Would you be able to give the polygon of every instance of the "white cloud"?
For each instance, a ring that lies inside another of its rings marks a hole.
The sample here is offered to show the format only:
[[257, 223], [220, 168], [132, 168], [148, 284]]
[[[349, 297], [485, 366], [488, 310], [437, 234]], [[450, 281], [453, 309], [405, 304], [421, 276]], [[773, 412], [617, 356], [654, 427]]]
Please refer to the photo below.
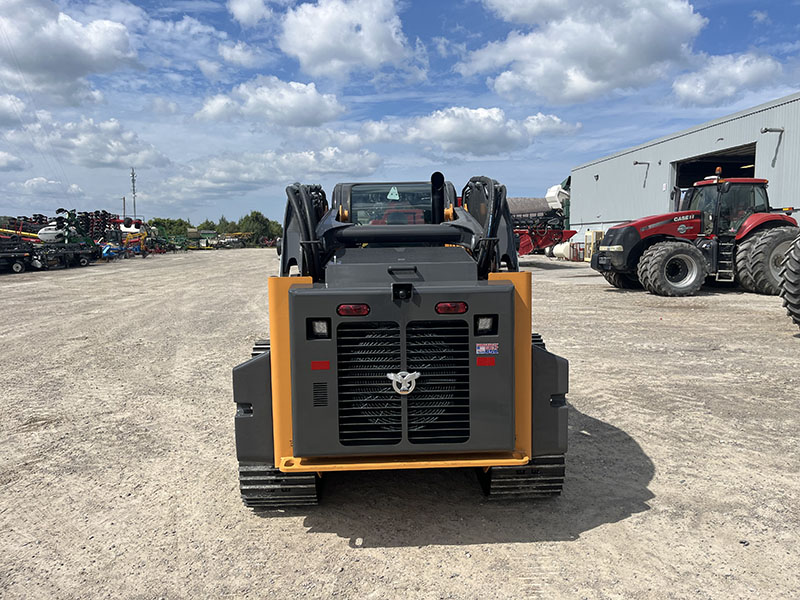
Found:
[[9, 153], [4, 151], [0, 151], [0, 171], [19, 171], [23, 170], [27, 167], [27, 163], [22, 159]]
[[154, 97], [151, 102], [149, 109], [155, 113], [169, 115], [177, 113], [179, 109], [178, 104], [175, 102], [162, 97]]
[[495, 155], [523, 149], [531, 145], [537, 136], [574, 133], [582, 125], [566, 123], [556, 116], [539, 113], [520, 120], [508, 119], [501, 108], [482, 108], [450, 107], [425, 116], [407, 120], [394, 120], [365, 123], [360, 130], [363, 142], [386, 142], [412, 144], [425, 144], [450, 153], [477, 156]]
[[71, 184], [67, 185], [58, 180], [50, 180], [44, 177], [35, 177], [22, 182], [13, 182], [7, 186], [9, 190], [19, 195], [42, 197], [63, 197], [64, 193], [74, 196], [80, 196], [84, 195], [84, 191], [76, 184]]
[[73, 104], [98, 100], [98, 94], [91, 89], [86, 77], [93, 74], [106, 73], [122, 68], [137, 65], [136, 52], [132, 49], [128, 29], [121, 23], [100, 19], [83, 24], [60, 11], [56, 5], [45, 0], [4, 0], [0, 20], [0, 29], [4, 35], [4, 43], [0, 45], [0, 80], [9, 91], [24, 90], [45, 94], [56, 101]]
[[485, 4], [502, 18], [514, 23], [524, 23], [534, 28], [529, 32], [512, 31], [505, 40], [489, 43], [472, 53], [455, 68], [464, 76], [486, 73], [490, 75], [488, 83], [496, 92], [509, 97], [523, 97], [532, 93], [551, 102], [578, 102], [597, 97], [616, 89], [640, 87], [653, 82], [687, 59], [690, 44], [707, 22], [686, 0], [615, 0], [601, 4], [590, 4], [577, 0], [558, 2], [554, 0], [484, 0]]
[[234, 44], [228, 43], [220, 43], [218, 47], [219, 54], [226, 62], [247, 68], [251, 68], [260, 64], [264, 60], [259, 54], [244, 42], [239, 41]]
[[751, 18], [758, 24], [766, 23], [770, 23], [770, 19], [767, 12], [755, 10], [750, 13]]
[[265, 121], [278, 125], [302, 127], [316, 126], [334, 119], [343, 113], [345, 109], [332, 94], [319, 94], [314, 83], [285, 82], [273, 76], [260, 76], [234, 88], [230, 95], [217, 95], [208, 99], [200, 111], [195, 115], [198, 119], [211, 120], [229, 119], [236, 116]]
[[13, 125], [17, 125], [25, 119], [25, 104], [19, 97], [12, 95], [6, 94], [0, 96], [0, 127], [4, 127]]
[[7, 134], [8, 138], [21, 146], [31, 146], [44, 153], [53, 154], [74, 164], [92, 168], [107, 167], [126, 168], [144, 166], [166, 166], [171, 162], [151, 144], [144, 141], [135, 133], [126, 129], [115, 119], [95, 123], [93, 119], [84, 118], [79, 122], [61, 123], [45, 119], [40, 115], [38, 121], [17, 130], [12, 130]]
[[206, 78], [210, 81], [218, 81], [220, 77], [220, 73], [221, 65], [218, 63], [204, 59], [197, 60], [197, 66]]
[[745, 53], [746, 54], [713, 56], [706, 59], [702, 68], [695, 72], [679, 76], [673, 84], [673, 91], [682, 103], [697, 105], [716, 105], [735, 97], [744, 90], [752, 90], [771, 83], [779, 83], [782, 75], [782, 65], [772, 57]]
[[222, 198], [234, 193], [241, 193], [258, 189], [271, 185], [283, 185], [289, 181], [332, 175], [351, 177], [364, 177], [372, 174], [381, 165], [381, 159], [377, 154], [364, 150], [353, 152], [345, 152], [336, 147], [326, 147], [321, 149], [298, 152], [279, 153], [271, 151], [260, 153], [248, 153], [214, 157], [198, 161], [184, 168], [180, 174], [166, 180], [159, 191], [160, 197], [178, 200], [204, 198]]
[[303, 70], [310, 75], [343, 78], [353, 71], [376, 71], [386, 64], [405, 68], [414, 54], [409, 47], [393, 0], [320, 0], [315, 4], [305, 3], [288, 10], [283, 22], [283, 30], [279, 38], [279, 46], [285, 53], [298, 59]]
[[262, 20], [268, 19], [272, 13], [264, 0], [228, 0], [226, 5], [229, 11], [236, 21], [237, 21], [244, 27], [252, 27]]

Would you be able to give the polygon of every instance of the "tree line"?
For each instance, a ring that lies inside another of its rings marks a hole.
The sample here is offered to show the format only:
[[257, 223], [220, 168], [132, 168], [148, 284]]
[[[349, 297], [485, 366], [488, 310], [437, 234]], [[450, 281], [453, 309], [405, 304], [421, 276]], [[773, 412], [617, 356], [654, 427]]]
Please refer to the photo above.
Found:
[[[241, 232], [253, 232], [252, 242], [258, 243], [263, 238], [274, 239], [282, 235], [282, 227], [280, 223], [269, 219], [258, 211], [253, 211], [237, 220], [228, 220], [223, 214], [217, 222], [207, 219], [196, 226], [198, 230], [212, 230], [222, 234]], [[188, 228], [195, 227], [190, 220], [162, 218], [153, 218], [148, 221], [149, 226], [158, 227], [159, 231], [169, 236], [185, 236]]]

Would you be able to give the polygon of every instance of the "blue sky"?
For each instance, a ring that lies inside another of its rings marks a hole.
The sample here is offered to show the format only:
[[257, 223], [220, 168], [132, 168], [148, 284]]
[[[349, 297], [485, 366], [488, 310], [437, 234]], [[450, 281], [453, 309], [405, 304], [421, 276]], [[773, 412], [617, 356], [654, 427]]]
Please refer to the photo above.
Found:
[[447, 2], [376, 0], [261, 0], [128, 2], [121, 0], [0, 0], [0, 214], [53, 213], [56, 207], [120, 211], [122, 195], [130, 197], [129, 168], [136, 167], [138, 209], [148, 217], [237, 218], [255, 208], [276, 219], [282, 218], [285, 186], [294, 181], [323, 184], [329, 191], [337, 181], [425, 179], [438, 169], [459, 187], [472, 175], [489, 175], [506, 184], [512, 196], [538, 196], [567, 176], [572, 167], [623, 148], [798, 91], [800, 45], [800, 2], [644, 0], [466, 0]]

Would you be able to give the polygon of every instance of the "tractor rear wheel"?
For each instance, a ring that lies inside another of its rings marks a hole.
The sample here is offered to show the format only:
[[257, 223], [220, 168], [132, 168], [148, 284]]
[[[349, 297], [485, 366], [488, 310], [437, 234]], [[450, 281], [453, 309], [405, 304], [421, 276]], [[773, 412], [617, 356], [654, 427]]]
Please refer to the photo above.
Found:
[[750, 269], [750, 260], [754, 245], [759, 234], [757, 234], [747, 238], [738, 244], [735, 253], [735, 271], [736, 277], [741, 287], [747, 291], [752, 292], [756, 291], [754, 278]]
[[640, 260], [638, 271], [640, 281], [647, 291], [656, 295], [665, 296], [690, 296], [696, 294], [702, 286], [708, 273], [706, 262], [700, 250], [693, 245], [683, 242], [660, 242], [647, 249]]
[[635, 275], [611, 271], [606, 271], [602, 274], [609, 284], [618, 289], [641, 289], [642, 286], [638, 279]]
[[785, 256], [791, 246], [793, 241], [800, 231], [799, 227], [778, 227], [767, 230], [754, 239], [754, 243], [749, 263], [750, 272], [752, 273], [756, 292], [768, 295], [778, 295], [780, 291], [780, 278], [781, 266]]
[[800, 326], [800, 235], [798, 235], [787, 252], [781, 270], [781, 276], [780, 295], [783, 300], [783, 304], [786, 309], [788, 314], [796, 325]]

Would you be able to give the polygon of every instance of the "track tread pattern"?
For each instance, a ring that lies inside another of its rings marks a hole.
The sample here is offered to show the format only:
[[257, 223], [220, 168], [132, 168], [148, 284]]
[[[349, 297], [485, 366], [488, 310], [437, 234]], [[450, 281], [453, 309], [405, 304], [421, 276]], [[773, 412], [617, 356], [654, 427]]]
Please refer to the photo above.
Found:
[[800, 235], [798, 235], [787, 252], [781, 270], [780, 296], [783, 300], [783, 306], [787, 309], [787, 313], [796, 325], [800, 326]]
[[239, 464], [239, 473], [240, 491], [243, 502], [248, 508], [261, 509], [278, 509], [288, 507], [317, 505], [319, 500], [319, 477], [314, 473], [284, 473], [269, 464]]
[[561, 494], [565, 475], [565, 463], [564, 454], [550, 456], [534, 457], [527, 465], [519, 466], [512, 466], [492, 467], [487, 471], [478, 468], [478, 476], [485, 495], [491, 500], [523, 500], [556, 496]]
[[[666, 242], [658, 242], [647, 249], [640, 260], [638, 271], [640, 281], [645, 289], [654, 295], [678, 297], [695, 295], [702, 286], [708, 274], [707, 266], [701, 252], [695, 246], [682, 242]], [[670, 254], [677, 250], [693, 256], [697, 262], [698, 268], [698, 276], [692, 284], [684, 288], [676, 288], [670, 285], [663, 273], [666, 262]]]
[[756, 293], [768, 295], [778, 295], [780, 291], [780, 279], [774, 277], [769, 264], [778, 245], [785, 241], [794, 239], [800, 230], [796, 227], [776, 227], [765, 231], [755, 239], [749, 263], [749, 269], [752, 274]]

